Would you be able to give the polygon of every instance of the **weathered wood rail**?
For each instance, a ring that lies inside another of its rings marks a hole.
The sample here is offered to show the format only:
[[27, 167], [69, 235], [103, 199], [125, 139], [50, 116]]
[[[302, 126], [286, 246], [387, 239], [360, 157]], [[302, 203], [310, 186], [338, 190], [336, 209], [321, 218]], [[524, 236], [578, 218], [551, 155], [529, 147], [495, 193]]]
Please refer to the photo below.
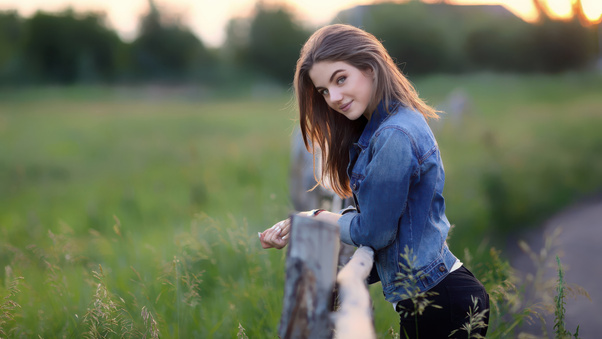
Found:
[[[296, 215], [292, 217], [291, 237], [288, 248], [286, 266], [286, 281], [284, 289], [283, 309], [279, 329], [279, 335], [281, 339], [314, 338], [375, 338], [370, 297], [365, 281], [369, 274], [373, 263], [373, 252], [370, 248], [360, 247], [354, 254], [351, 260], [337, 273], [339, 258], [340, 239], [338, 226], [318, 221], [314, 219]], [[340, 306], [335, 313], [334, 297], [337, 286]]]

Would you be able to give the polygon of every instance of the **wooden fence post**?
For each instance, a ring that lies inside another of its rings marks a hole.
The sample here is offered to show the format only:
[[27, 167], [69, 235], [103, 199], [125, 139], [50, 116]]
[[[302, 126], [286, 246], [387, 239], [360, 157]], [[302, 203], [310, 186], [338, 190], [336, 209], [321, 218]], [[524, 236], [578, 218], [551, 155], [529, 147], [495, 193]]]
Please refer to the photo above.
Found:
[[366, 285], [366, 280], [370, 272], [373, 265], [373, 259], [374, 253], [372, 249], [368, 247], [361, 247], [355, 251], [352, 258], [337, 275], [337, 279], [339, 291], [339, 299], [341, 300], [340, 309], [335, 313], [336, 331], [337, 338], [346, 339], [367, 339], [376, 338], [372, 318], [372, 307], [369, 292]]
[[318, 221], [313, 218], [293, 215], [286, 264], [286, 281], [284, 289], [283, 309], [279, 329], [279, 336], [284, 339], [295, 338], [306, 338], [329, 339], [333, 337], [333, 324], [331, 315], [339, 249], [339, 230], [338, 226]]

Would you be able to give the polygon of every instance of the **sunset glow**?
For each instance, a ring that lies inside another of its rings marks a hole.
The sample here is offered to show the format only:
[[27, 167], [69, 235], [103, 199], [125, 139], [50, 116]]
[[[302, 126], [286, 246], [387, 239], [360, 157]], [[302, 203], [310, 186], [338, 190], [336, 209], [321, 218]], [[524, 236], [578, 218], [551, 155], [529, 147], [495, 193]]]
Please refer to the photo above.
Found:
[[[547, 6], [550, 10], [550, 14], [555, 18], [565, 19], [573, 16], [571, 1], [565, 0], [547, 0]], [[601, 19], [602, 11], [602, 1], [598, 0], [580, 0], [585, 14], [588, 20], [593, 23], [597, 22]]]
[[602, 1], [598, 0], [582, 0], [582, 5], [585, 13], [587, 17], [591, 22], [595, 22], [599, 23], [602, 19]]
[[[529, 22], [535, 22], [538, 18], [537, 13], [532, 1], [528, 0], [502, 0], [498, 1], [490, 0], [447, 0], [448, 3], [460, 5], [484, 5], [499, 4], [505, 7], [516, 15]], [[551, 16], [558, 19], [567, 19], [573, 16], [572, 7], [573, 0], [544, 0], [545, 4], [548, 9]], [[587, 17], [590, 22], [595, 23], [599, 22], [602, 16], [602, 0], [581, 0], [582, 6]], [[438, 2], [438, 0], [423, 0], [426, 2]]]
[[572, 13], [572, 6], [570, 2], [565, 0], [548, 0], [547, 5], [551, 12], [555, 17], [562, 18], [567, 18], [571, 17]]
[[[148, 0], [0, 0], [0, 10], [17, 9], [22, 16], [30, 16], [38, 10], [53, 11], [60, 11], [70, 7], [77, 11], [101, 11], [106, 13], [109, 25], [118, 31], [122, 38], [129, 40], [135, 37], [139, 18], [148, 8]], [[182, 16], [185, 23], [209, 45], [216, 46], [222, 43], [225, 36], [224, 28], [230, 18], [235, 16], [242, 17], [249, 16], [254, 7], [255, 0], [228, 0], [222, 1], [200, 0], [154, 0], [158, 5]], [[366, 0], [264, 0], [265, 3], [285, 3], [294, 10], [298, 18], [310, 26], [318, 26], [330, 22], [339, 11], [359, 5], [372, 3], [374, 1]], [[532, 1], [526, 0], [447, 0], [448, 3], [463, 5], [489, 5], [498, 4], [502, 5], [525, 21], [534, 22], [538, 17]], [[572, 11], [571, 0], [546, 0], [550, 15], [556, 18], [569, 18], [573, 15]], [[581, 0], [587, 19], [593, 23], [600, 22], [602, 14], [602, 0]], [[437, 0], [423, 0], [427, 2], [437, 2]]]

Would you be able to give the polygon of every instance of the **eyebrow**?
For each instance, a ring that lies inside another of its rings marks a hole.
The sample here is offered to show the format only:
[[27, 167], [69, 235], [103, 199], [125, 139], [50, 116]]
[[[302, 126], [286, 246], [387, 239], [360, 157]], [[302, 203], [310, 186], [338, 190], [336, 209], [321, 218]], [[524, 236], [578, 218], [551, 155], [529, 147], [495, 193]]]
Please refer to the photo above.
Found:
[[[337, 74], [346, 70], [342, 69], [339, 69], [335, 71], [334, 71], [331, 76], [329, 80], [329, 83], [331, 83]], [[325, 87], [319, 86], [321, 87], [316, 87], [316, 89], [320, 89]]]
[[332, 82], [334, 78], [339, 72], [343, 72], [345, 70], [341, 69], [339, 69], [334, 72], [333, 73], [330, 78], [329, 81], [330, 82]]

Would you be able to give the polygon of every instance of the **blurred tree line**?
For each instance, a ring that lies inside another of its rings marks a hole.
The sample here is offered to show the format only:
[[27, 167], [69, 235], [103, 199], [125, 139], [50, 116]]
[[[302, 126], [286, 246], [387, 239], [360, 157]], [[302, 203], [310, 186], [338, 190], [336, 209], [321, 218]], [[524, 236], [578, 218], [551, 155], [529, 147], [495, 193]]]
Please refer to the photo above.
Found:
[[[209, 48], [182, 23], [179, 17], [158, 9], [153, 0], [149, 0], [149, 11], [140, 18], [138, 36], [131, 42], [124, 42], [107, 24], [103, 13], [79, 13], [69, 10], [59, 13], [38, 12], [29, 18], [22, 18], [15, 11], [0, 12], [0, 84], [7, 85], [21, 84], [130, 83], [154, 81], [169, 82], [206, 82], [217, 83], [243, 79], [262, 79], [288, 85], [291, 81], [300, 48], [313, 29], [306, 28], [295, 18], [293, 11], [282, 5], [267, 5], [260, 1], [251, 16], [244, 18], [232, 18], [227, 25], [226, 40], [220, 48]], [[356, 7], [339, 13], [333, 22], [353, 24], [375, 34], [384, 44], [406, 73], [416, 75], [440, 72], [452, 73], [488, 70], [510, 72], [557, 72], [586, 68], [595, 61], [597, 48], [595, 26], [585, 24], [579, 0], [574, 4], [575, 18], [567, 21], [552, 20], [539, 0], [533, 0], [540, 12], [540, 21], [535, 24], [526, 23], [500, 6], [452, 6], [444, 3], [426, 4], [416, 1], [402, 4], [384, 3]]]
[[402, 67], [407, 74], [422, 74], [436, 72], [454, 73], [485, 70], [511, 72], [558, 72], [588, 67], [595, 60], [597, 48], [595, 27], [584, 21], [585, 17], [579, 0], [575, 2], [574, 11], [581, 14], [568, 21], [553, 20], [541, 0], [532, 0], [539, 12], [540, 20], [534, 24], [528, 23], [514, 15], [502, 6], [453, 6], [443, 3], [426, 4], [416, 1], [411, 1], [401, 6], [393, 3], [384, 3], [368, 6], [361, 6], [340, 13], [339, 20], [359, 26], [376, 35]]

